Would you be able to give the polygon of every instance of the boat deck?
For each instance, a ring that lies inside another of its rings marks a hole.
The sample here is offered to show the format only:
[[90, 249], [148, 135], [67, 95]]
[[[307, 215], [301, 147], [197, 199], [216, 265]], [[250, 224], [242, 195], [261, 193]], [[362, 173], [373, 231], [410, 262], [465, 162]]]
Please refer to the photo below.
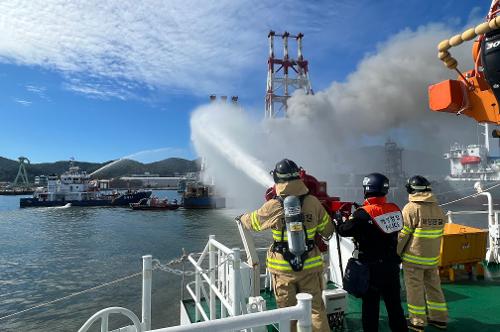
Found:
[[[450, 317], [448, 331], [465, 332], [476, 331], [487, 332], [500, 331], [500, 266], [492, 267], [486, 269], [487, 274], [485, 280], [470, 281], [472, 280], [459, 280], [454, 283], [443, 283], [442, 285], [448, 305]], [[361, 318], [361, 300], [348, 295], [348, 312], [345, 317], [345, 321], [343, 331], [362, 331]], [[381, 304], [379, 327], [379, 331], [390, 331], [388, 323], [387, 313], [383, 304]], [[261, 294], [266, 301], [268, 310], [277, 308], [272, 292], [262, 290]], [[192, 322], [194, 319], [194, 303], [191, 301], [184, 301]], [[407, 314], [407, 309], [405, 299], [405, 295], [403, 295], [403, 308]], [[425, 331], [439, 331], [441, 330], [431, 327], [427, 327]], [[268, 331], [277, 331], [271, 327], [268, 327]], [[206, 311], [208, 312], [208, 306], [203, 302]]]

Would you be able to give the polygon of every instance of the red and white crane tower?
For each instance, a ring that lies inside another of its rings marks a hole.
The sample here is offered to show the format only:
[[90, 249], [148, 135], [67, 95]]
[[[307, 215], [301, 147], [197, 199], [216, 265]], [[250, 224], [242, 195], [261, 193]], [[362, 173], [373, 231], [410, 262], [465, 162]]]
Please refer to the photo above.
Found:
[[[307, 94], [313, 94], [308, 72], [308, 61], [304, 59], [302, 52], [302, 42], [303, 34], [292, 35], [286, 31], [282, 34], [278, 34], [271, 30], [268, 35], [269, 45], [268, 73], [267, 80], [267, 87], [265, 101], [266, 104], [265, 113], [266, 118], [274, 118], [281, 115], [286, 117], [287, 111], [287, 101], [295, 90], [302, 89]], [[283, 41], [283, 58], [276, 58], [274, 50], [274, 37], [281, 37]], [[296, 40], [297, 44], [297, 59], [290, 58], [288, 50], [289, 48], [288, 42], [290, 38]]]

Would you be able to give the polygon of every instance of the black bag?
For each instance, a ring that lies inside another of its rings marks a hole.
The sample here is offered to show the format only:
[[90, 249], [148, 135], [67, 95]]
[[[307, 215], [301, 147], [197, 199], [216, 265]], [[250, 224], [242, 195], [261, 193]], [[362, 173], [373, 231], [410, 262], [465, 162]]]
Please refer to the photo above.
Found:
[[347, 264], [343, 279], [343, 289], [355, 297], [359, 298], [366, 294], [369, 288], [369, 266], [355, 258], [351, 257], [348, 261]]

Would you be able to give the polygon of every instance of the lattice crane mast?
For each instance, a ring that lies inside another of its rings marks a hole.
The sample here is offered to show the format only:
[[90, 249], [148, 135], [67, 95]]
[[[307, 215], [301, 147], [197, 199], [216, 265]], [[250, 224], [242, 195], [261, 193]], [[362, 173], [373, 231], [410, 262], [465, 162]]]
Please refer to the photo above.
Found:
[[[313, 94], [308, 71], [308, 61], [304, 59], [302, 51], [302, 40], [304, 36], [302, 33], [296, 35], [292, 35], [286, 31], [282, 34], [278, 34], [271, 30], [268, 35], [269, 47], [267, 85], [265, 101], [265, 118], [274, 118], [281, 115], [286, 117], [287, 111], [287, 102], [294, 90], [301, 89], [307, 94]], [[281, 37], [283, 42], [283, 58], [276, 58], [274, 48], [274, 37]], [[289, 39], [295, 39], [297, 43], [297, 59], [289, 58]]]
[[12, 186], [14, 187], [19, 186], [28, 187], [30, 186], [26, 168], [26, 165], [29, 165], [30, 163], [29, 159], [25, 157], [22, 156], [18, 158], [19, 162], [19, 167], [17, 175], [14, 181]]

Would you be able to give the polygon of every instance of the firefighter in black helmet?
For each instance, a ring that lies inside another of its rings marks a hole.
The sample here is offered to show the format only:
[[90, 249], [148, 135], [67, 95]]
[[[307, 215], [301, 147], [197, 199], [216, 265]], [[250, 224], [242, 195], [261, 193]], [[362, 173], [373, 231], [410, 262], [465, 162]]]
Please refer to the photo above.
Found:
[[379, 310], [380, 298], [383, 297], [389, 318], [389, 324], [392, 331], [408, 331], [400, 297], [400, 270], [399, 266], [401, 261], [396, 251], [397, 247], [398, 233], [403, 227], [401, 211], [396, 204], [387, 202], [386, 196], [389, 190], [389, 181], [387, 177], [379, 173], [372, 173], [364, 177], [363, 182], [364, 196], [365, 200], [363, 205], [356, 210], [349, 219], [343, 222], [336, 220], [339, 236], [353, 237], [356, 244], [355, 254], [362, 263], [368, 265], [369, 271], [369, 289], [362, 297], [362, 322], [364, 331], [378, 331]]
[[287, 159], [283, 159], [275, 165], [275, 169], [269, 173], [273, 174], [274, 183], [282, 183], [293, 180], [300, 179], [300, 169], [294, 161]]
[[398, 252], [402, 256], [404, 277], [407, 293], [407, 302], [409, 314], [408, 328], [413, 331], [424, 331], [426, 324], [442, 329], [447, 329], [448, 312], [447, 305], [441, 287], [438, 266], [440, 255], [441, 240], [443, 235], [446, 217], [432, 192], [430, 182], [423, 176], [417, 175], [408, 179], [406, 187], [409, 194], [409, 201], [403, 209], [404, 226], [399, 235]]
[[[267, 267], [272, 275], [272, 283], [276, 301], [279, 307], [288, 307], [296, 304], [296, 294], [300, 292], [310, 293], [313, 297], [312, 304], [312, 323], [314, 332], [330, 332], [324, 304], [322, 300], [323, 272], [323, 260], [320, 252], [314, 241], [315, 234], [318, 233], [324, 237], [329, 237], [333, 232], [333, 226], [330, 216], [316, 197], [308, 194], [308, 189], [300, 178], [300, 169], [295, 162], [288, 159], [284, 159], [277, 163], [274, 169], [271, 173], [275, 183], [276, 196], [265, 203], [259, 209], [241, 216], [240, 220], [244, 228], [255, 231], [262, 231], [271, 229], [274, 240], [267, 253]], [[286, 202], [294, 201], [297, 213], [294, 225], [296, 232], [290, 232], [288, 214], [291, 210]], [[302, 249], [298, 251], [294, 249], [294, 244]]]

